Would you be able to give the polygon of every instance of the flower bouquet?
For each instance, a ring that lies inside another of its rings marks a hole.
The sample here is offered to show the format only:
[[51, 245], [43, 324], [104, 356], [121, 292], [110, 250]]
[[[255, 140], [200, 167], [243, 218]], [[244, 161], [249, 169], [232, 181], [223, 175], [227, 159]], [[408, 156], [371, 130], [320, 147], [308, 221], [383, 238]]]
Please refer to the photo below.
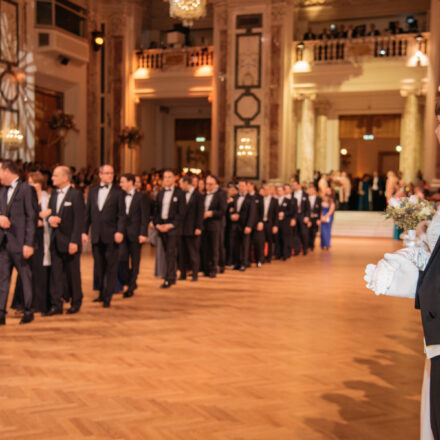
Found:
[[48, 124], [50, 129], [56, 131], [62, 135], [64, 135], [70, 130], [77, 130], [76, 126], [76, 122], [73, 115], [67, 114], [62, 111], [63, 110], [59, 110], [53, 114], [49, 120]]
[[119, 136], [121, 143], [126, 144], [127, 144], [129, 148], [131, 148], [133, 144], [138, 144], [139, 142], [143, 137], [143, 135], [139, 128], [135, 127], [124, 127], [122, 131]]
[[420, 222], [432, 220], [436, 212], [435, 203], [424, 200], [414, 195], [410, 197], [391, 198], [387, 207], [385, 215], [385, 218], [392, 218], [395, 224], [400, 228], [405, 230], [406, 234], [403, 238], [406, 240], [404, 245], [411, 247], [416, 245], [416, 229]]

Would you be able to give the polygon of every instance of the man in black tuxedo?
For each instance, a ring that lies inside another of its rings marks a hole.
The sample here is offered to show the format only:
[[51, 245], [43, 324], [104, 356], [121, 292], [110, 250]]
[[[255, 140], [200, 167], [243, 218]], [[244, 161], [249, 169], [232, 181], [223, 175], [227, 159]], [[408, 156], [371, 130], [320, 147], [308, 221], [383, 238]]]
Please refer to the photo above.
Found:
[[309, 185], [308, 192], [310, 207], [309, 235], [309, 249], [313, 251], [318, 230], [321, 223], [321, 211], [322, 199], [317, 195], [317, 191], [315, 186], [313, 183]]
[[102, 165], [99, 170], [100, 185], [90, 188], [87, 201], [83, 239], [83, 245], [88, 239], [88, 233], [91, 226], [91, 238], [94, 261], [100, 293], [94, 302], [102, 302], [105, 308], [110, 307], [111, 299], [116, 287], [119, 253], [119, 247], [124, 238], [126, 221], [124, 193], [117, 185], [113, 184], [114, 176], [114, 168], [110, 165]]
[[148, 233], [148, 225], [150, 218], [150, 203], [148, 197], [135, 189], [136, 179], [135, 175], [128, 173], [121, 176], [120, 181], [120, 185], [125, 194], [126, 233], [123, 241], [121, 245], [120, 260], [124, 275], [124, 281], [128, 289], [124, 292], [123, 297], [126, 298], [132, 297], [137, 286], [137, 281], [141, 257], [141, 251], [142, 245], [146, 242]]
[[277, 187], [278, 205], [278, 217], [279, 231], [277, 235], [276, 258], [285, 260], [291, 257], [292, 229], [292, 224], [296, 225], [296, 220], [293, 216], [295, 212], [291, 199], [285, 196], [285, 187], [281, 185]]
[[166, 260], [166, 274], [161, 288], [169, 288], [176, 283], [177, 251], [178, 244], [182, 231], [182, 225], [185, 213], [185, 198], [183, 193], [179, 188], [175, 187], [175, 173], [171, 170], [165, 170], [163, 174], [163, 189], [160, 190], [157, 197], [156, 210], [153, 220], [154, 227], [158, 230], [164, 248]]
[[250, 242], [252, 230], [256, 222], [257, 216], [255, 202], [253, 198], [247, 193], [247, 182], [242, 180], [238, 184], [238, 193], [234, 200], [233, 206], [234, 210], [229, 215], [232, 222], [234, 249], [234, 270], [244, 271], [249, 265]]
[[309, 244], [309, 234], [310, 212], [310, 204], [308, 199], [308, 195], [297, 181], [292, 182], [293, 193], [293, 197], [296, 201], [297, 206], [298, 210], [297, 217], [297, 235], [300, 241], [302, 247], [303, 255], [307, 255]]
[[57, 166], [53, 172], [52, 179], [55, 189], [50, 196], [49, 205], [52, 214], [48, 219], [51, 230], [51, 266], [50, 285], [51, 307], [43, 316], [50, 316], [63, 313], [63, 294], [65, 287], [65, 279], [70, 290], [71, 306], [66, 313], [71, 314], [77, 313], [81, 307], [83, 296], [81, 284], [80, 262], [81, 246], [81, 236], [84, 225], [85, 206], [82, 194], [76, 189], [71, 186], [72, 176], [71, 168], [64, 166]]
[[373, 211], [382, 211], [386, 209], [386, 200], [385, 203], [382, 202], [385, 191], [385, 180], [380, 177], [378, 172], [374, 171], [371, 181], [372, 199], [372, 205]]
[[289, 256], [291, 256], [293, 250], [294, 257], [295, 256], [299, 255], [301, 246], [300, 237], [299, 239], [297, 223], [298, 207], [296, 199], [293, 196], [293, 192], [292, 188], [290, 184], [284, 184], [284, 197], [290, 201], [291, 209], [290, 223], [291, 231], [291, 239], [289, 245]]
[[15, 267], [21, 278], [22, 284], [24, 304], [24, 314], [19, 324], [31, 323], [34, 318], [32, 310], [32, 272], [29, 259], [34, 254], [35, 237], [38, 218], [38, 201], [34, 188], [19, 180], [19, 174], [16, 164], [11, 160], [3, 160], [0, 166], [0, 181], [3, 186], [0, 190], [0, 326], [5, 324], [6, 307], [10, 285], [12, 268]]
[[264, 243], [265, 245], [264, 231], [263, 214], [264, 216], [263, 196], [256, 191], [256, 187], [254, 182], [248, 182], [247, 186], [249, 196], [253, 199], [255, 206], [255, 215], [256, 213], [255, 223], [252, 230], [251, 237], [251, 250], [253, 250], [253, 254], [256, 264], [258, 268], [262, 267], [264, 260]]
[[272, 259], [274, 239], [276, 239], [278, 232], [278, 203], [276, 199], [271, 196], [271, 192], [269, 184], [264, 184], [262, 188], [263, 223], [264, 227], [263, 234], [264, 232], [263, 253], [265, 244], [267, 243], [267, 256], [265, 262], [270, 263]]
[[218, 263], [219, 265], [220, 246], [222, 246], [221, 240], [224, 217], [226, 215], [227, 203], [226, 193], [219, 188], [219, 183], [216, 176], [211, 175], [206, 178], [206, 192], [204, 200], [204, 224], [202, 238], [202, 252], [206, 265], [206, 270], [205, 275], [215, 278], [217, 273]]
[[180, 279], [185, 280], [187, 268], [192, 271], [192, 281], [197, 281], [200, 262], [200, 243], [203, 225], [204, 205], [204, 201], [203, 197], [194, 186], [190, 176], [184, 176], [180, 181], [180, 187], [184, 193], [186, 206], [182, 229], [182, 234], [180, 242], [179, 255], [179, 261]]

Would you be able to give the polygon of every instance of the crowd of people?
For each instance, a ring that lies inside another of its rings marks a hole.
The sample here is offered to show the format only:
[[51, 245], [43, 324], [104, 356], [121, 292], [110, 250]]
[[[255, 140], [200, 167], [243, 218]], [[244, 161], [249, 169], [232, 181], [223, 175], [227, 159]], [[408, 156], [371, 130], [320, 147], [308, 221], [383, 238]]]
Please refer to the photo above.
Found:
[[12, 306], [22, 317], [23, 324], [33, 321], [35, 311], [49, 317], [64, 313], [64, 304], [71, 304], [66, 313], [72, 314], [80, 312], [83, 299], [80, 264], [80, 255], [85, 246], [91, 246], [94, 264], [94, 289], [100, 293], [94, 300], [106, 308], [110, 307], [113, 294], [124, 286], [123, 298], [132, 297], [137, 287], [142, 245], [148, 241], [156, 247], [156, 275], [164, 279], [161, 288], [169, 288], [179, 280], [197, 281], [200, 276], [215, 278], [227, 268], [245, 272], [253, 264], [258, 268], [274, 259], [284, 260], [314, 250], [317, 233], [321, 230], [320, 248], [330, 249], [333, 217], [336, 206], [331, 187], [325, 187], [319, 181], [300, 185], [294, 177], [289, 184], [275, 185], [264, 183], [258, 189], [254, 182], [238, 179], [222, 187], [217, 177], [209, 173], [205, 176], [176, 173], [172, 170], [153, 171], [137, 176], [128, 173], [116, 177], [112, 165], [103, 165], [97, 170], [87, 168], [77, 171], [70, 167], [58, 166], [51, 170], [45, 170], [38, 164], [2, 160], [0, 169], [0, 326], [6, 324], [6, 310], [13, 266], [18, 273]]

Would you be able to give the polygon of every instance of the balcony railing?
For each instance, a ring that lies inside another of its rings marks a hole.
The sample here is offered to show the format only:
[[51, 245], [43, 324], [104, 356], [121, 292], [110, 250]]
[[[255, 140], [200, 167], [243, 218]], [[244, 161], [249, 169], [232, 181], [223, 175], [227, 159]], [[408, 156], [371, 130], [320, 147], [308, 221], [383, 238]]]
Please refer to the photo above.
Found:
[[191, 47], [179, 49], [153, 49], [137, 51], [136, 53], [137, 59], [137, 68], [142, 69], [157, 70], [161, 69], [182, 68], [194, 68], [213, 65], [214, 56], [213, 47], [209, 46], [210, 47]]
[[419, 56], [426, 56], [429, 39], [429, 33], [422, 34], [404, 34], [388, 36], [375, 36], [350, 39], [312, 40], [294, 43], [294, 50], [296, 53], [296, 61], [305, 61], [311, 63], [318, 63], [341, 62], [350, 60], [361, 57], [380, 58], [405, 58], [414, 56], [416, 54]]

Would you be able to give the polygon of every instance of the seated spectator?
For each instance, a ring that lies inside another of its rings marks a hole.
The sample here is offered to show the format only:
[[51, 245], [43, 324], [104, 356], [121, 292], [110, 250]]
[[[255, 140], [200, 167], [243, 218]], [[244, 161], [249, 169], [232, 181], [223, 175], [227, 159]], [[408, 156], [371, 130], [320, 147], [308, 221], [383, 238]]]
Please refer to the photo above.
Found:
[[332, 37], [328, 29], [327, 28], [323, 28], [323, 30], [321, 34], [319, 35], [319, 39], [322, 40], [328, 40], [332, 38]]
[[316, 34], [313, 33], [311, 28], [310, 26], [305, 34], [304, 33], [303, 40], [315, 40], [316, 38]]
[[367, 35], [370, 36], [379, 36], [380, 34], [380, 33], [376, 28], [376, 27], [374, 23], [373, 23], [371, 24], [370, 25], [370, 29]]

